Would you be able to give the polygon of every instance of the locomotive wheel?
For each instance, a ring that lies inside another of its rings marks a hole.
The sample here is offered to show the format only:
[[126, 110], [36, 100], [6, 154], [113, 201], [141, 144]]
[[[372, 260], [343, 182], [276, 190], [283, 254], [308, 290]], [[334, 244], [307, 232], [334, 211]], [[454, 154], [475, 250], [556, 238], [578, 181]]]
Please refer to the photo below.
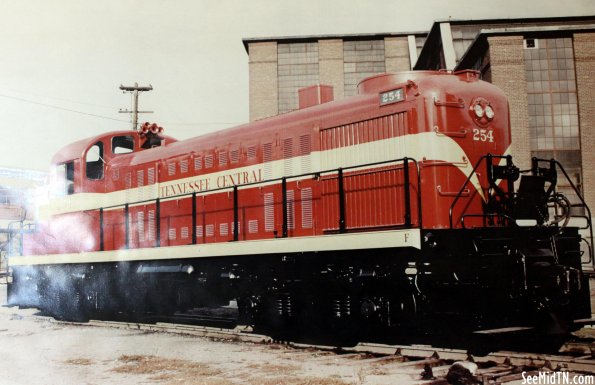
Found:
[[260, 306], [259, 303], [259, 298], [254, 296], [248, 296], [244, 297], [237, 298], [238, 312], [238, 324], [245, 325], [249, 325], [254, 326], [258, 318], [258, 310]]
[[257, 310], [254, 324], [255, 328], [270, 335], [275, 340], [282, 341], [289, 340], [298, 335], [299, 324], [296, 322], [298, 318], [293, 315], [292, 298], [289, 294], [269, 294], [264, 296], [259, 305]]
[[274, 331], [280, 331], [286, 329], [287, 323], [282, 314], [279, 314], [277, 306], [280, 296], [272, 296], [270, 295], [265, 297], [262, 306], [263, 310], [262, 315], [260, 320], [267, 330]]

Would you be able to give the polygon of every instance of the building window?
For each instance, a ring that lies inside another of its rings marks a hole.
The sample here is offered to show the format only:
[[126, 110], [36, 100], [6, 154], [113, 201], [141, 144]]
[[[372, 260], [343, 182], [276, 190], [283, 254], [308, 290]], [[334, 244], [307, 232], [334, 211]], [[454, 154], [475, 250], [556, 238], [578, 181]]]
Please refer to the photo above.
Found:
[[279, 114], [298, 109], [298, 89], [319, 83], [319, 73], [318, 42], [307, 42], [305, 43], [300, 43], [278, 44], [278, 94]]
[[524, 42], [524, 48], [529, 49], [538, 48], [537, 39], [525, 39]]
[[[582, 174], [579, 122], [573, 47], [571, 38], [557, 38], [553, 39], [526, 39], [524, 50], [528, 97], [529, 121], [532, 156], [545, 159], [555, 158], [562, 164], [577, 186], [581, 187], [581, 172]], [[570, 198], [572, 203], [577, 203], [578, 199], [564, 178], [559, 178], [559, 189]]]
[[367, 77], [385, 72], [385, 54], [384, 39], [380, 40], [366, 40], [344, 41], [343, 45], [344, 61], [344, 91], [345, 97], [352, 96], [357, 94], [357, 86], [360, 81]]

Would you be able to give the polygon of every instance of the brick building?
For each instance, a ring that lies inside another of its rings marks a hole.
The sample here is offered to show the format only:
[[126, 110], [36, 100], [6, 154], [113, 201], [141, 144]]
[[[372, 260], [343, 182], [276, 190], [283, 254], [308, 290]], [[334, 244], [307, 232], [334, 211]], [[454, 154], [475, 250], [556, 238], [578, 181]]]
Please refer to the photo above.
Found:
[[[318, 36], [243, 39], [249, 56], [250, 78], [250, 119], [255, 120], [297, 109], [297, 89], [314, 84], [327, 84], [333, 86], [335, 100], [355, 94], [358, 81], [368, 76], [379, 73], [413, 70], [441, 69], [454, 70], [473, 69], [481, 71], [483, 79], [497, 85], [509, 96], [513, 144], [511, 152], [520, 168], [529, 168], [531, 157], [555, 158], [561, 161], [575, 183], [582, 191], [590, 207], [595, 207], [595, 152], [589, 150], [595, 143], [595, 135], [591, 132], [595, 124], [595, 16], [556, 18], [487, 20], [452, 20], [435, 22], [428, 32], [383, 34]], [[561, 183], [560, 188], [574, 200], [568, 184]]]
[[411, 70], [423, 45], [427, 33], [376, 34], [367, 34], [344, 36], [320, 36], [244, 39], [244, 44], [249, 55], [250, 120], [252, 121], [298, 109], [297, 89], [316, 84], [325, 84], [333, 86], [335, 100], [354, 95], [357, 91], [357, 85], [361, 79], [379, 73]]

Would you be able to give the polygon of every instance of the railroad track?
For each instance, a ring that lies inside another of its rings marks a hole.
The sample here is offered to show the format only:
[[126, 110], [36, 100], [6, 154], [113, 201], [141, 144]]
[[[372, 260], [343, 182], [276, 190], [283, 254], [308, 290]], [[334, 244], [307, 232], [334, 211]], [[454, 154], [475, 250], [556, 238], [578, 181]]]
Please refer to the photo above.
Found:
[[[194, 325], [164, 322], [144, 323], [94, 320], [84, 323], [57, 321], [50, 317], [35, 315], [37, 319], [59, 324], [92, 327], [101, 327], [198, 336], [220, 340], [265, 344], [278, 347], [282, 345], [286, 349], [282, 352], [291, 356], [306, 355], [310, 356], [315, 360], [326, 360], [331, 364], [351, 365], [357, 371], [367, 376], [389, 376], [393, 374], [414, 373], [417, 379], [416, 383], [437, 385], [448, 384], [447, 377], [456, 362], [469, 362], [476, 370], [473, 375], [473, 380], [480, 384], [505, 384], [520, 383], [524, 376], [552, 375], [569, 376], [571, 382], [574, 375], [591, 376], [591, 385], [595, 374], [595, 343], [591, 341], [586, 342], [574, 341], [567, 344], [559, 355], [504, 351], [495, 352], [484, 356], [471, 356], [465, 350], [442, 348], [424, 345], [389, 345], [370, 343], [361, 343], [354, 347], [344, 348], [288, 342], [282, 343], [275, 341], [269, 336], [253, 333], [250, 327], [240, 326], [233, 328]], [[185, 321], [199, 320], [205, 317], [186, 317]]]

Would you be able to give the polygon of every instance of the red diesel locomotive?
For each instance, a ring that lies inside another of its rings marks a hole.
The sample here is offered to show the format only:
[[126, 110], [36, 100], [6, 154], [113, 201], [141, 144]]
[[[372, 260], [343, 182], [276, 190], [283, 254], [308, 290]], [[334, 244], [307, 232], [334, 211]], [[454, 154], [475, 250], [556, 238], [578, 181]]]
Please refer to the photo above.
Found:
[[382, 330], [383, 337], [466, 335], [473, 332], [489, 335], [510, 331], [532, 331], [533, 336], [560, 336], [576, 328], [576, 320], [591, 317], [588, 282], [582, 270], [579, 228], [566, 225], [574, 209], [556, 189], [559, 163], [534, 159], [531, 170], [520, 172], [509, 155], [511, 140], [507, 99], [498, 88], [479, 79], [476, 72], [413, 72], [379, 75], [361, 81], [358, 96], [332, 102], [328, 86], [315, 86], [300, 91], [300, 110], [179, 142], [163, 134], [160, 126], [145, 124], [141, 130], [109, 133], [68, 145], [53, 158], [50, 200], [40, 207], [36, 230], [25, 235], [23, 255], [10, 257], [9, 303], [36, 306], [59, 318], [82, 319], [103, 314], [171, 314], [193, 308], [237, 303], [239, 321], [276, 335], [294, 336], [314, 330], [351, 339], [368, 338], [371, 331]]

